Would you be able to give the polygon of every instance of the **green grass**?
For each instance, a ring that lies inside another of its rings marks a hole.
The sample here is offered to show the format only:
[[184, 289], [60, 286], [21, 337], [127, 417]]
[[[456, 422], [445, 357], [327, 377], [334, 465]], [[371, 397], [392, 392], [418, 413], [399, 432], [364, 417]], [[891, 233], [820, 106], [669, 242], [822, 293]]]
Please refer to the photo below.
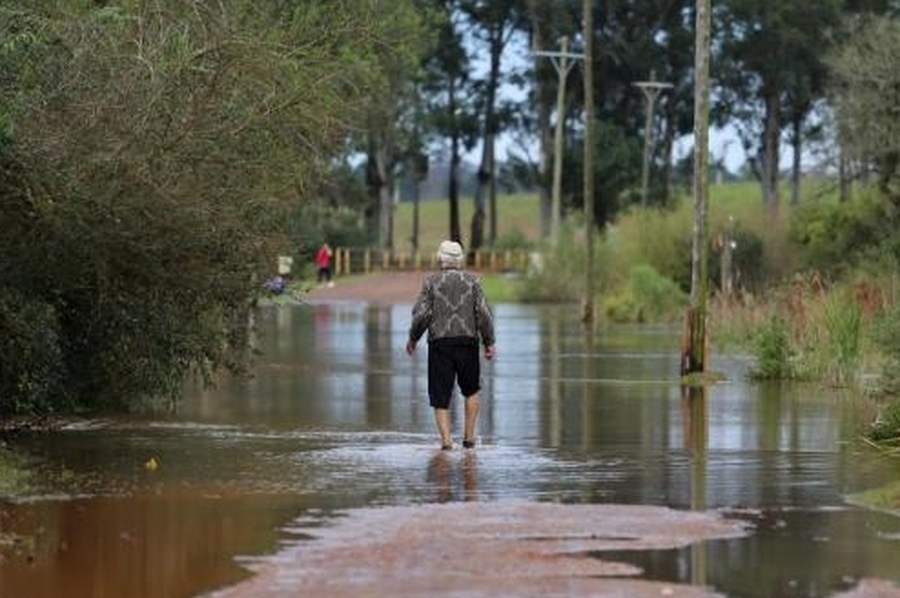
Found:
[[[770, 223], [762, 202], [760, 184], [754, 181], [738, 181], [709, 186], [711, 227], [724, 222], [731, 216], [753, 229], [771, 230]], [[497, 229], [498, 240], [518, 230], [529, 241], [536, 242], [540, 240], [540, 212], [539, 197], [537, 193], [500, 194], [497, 199], [498, 224]], [[449, 202], [445, 199], [424, 201], [420, 203], [419, 248], [423, 251], [429, 251], [449, 236]], [[399, 249], [410, 249], [413, 225], [413, 204], [409, 202], [398, 203], [395, 209], [394, 230], [395, 246]], [[803, 202], [834, 196], [833, 186], [827, 181], [808, 179], [801, 186]], [[463, 244], [468, 245], [471, 235], [471, 221], [474, 210], [474, 203], [471, 197], [461, 197], [460, 202], [460, 227]], [[692, 202], [688, 191], [680, 189], [676, 191], [680, 198], [677, 218], [688, 219], [692, 217]], [[790, 187], [785, 183], [781, 190], [783, 213], [789, 213]], [[485, 226], [485, 236], [489, 234], [489, 214]], [[628, 217], [624, 214], [620, 220]]]
[[[540, 215], [538, 194], [525, 194], [498, 195], [497, 205], [498, 219], [497, 234], [499, 239], [515, 231], [520, 231], [528, 241], [537, 241], [540, 237]], [[445, 200], [429, 200], [420, 203], [419, 251], [428, 252], [437, 248], [438, 244], [449, 236], [449, 202]], [[405, 202], [396, 205], [394, 224], [395, 248], [406, 249], [410, 248], [413, 228], [413, 203]], [[460, 202], [460, 227], [463, 245], [468, 246], [471, 236], [471, 221], [474, 210], [472, 198], [462, 198]], [[485, 228], [485, 236], [489, 236], [489, 213]]]
[[482, 276], [483, 287], [485, 294], [491, 304], [502, 303], [511, 303], [519, 301], [519, 294], [520, 280], [516, 277], [512, 275], [502, 274], [486, 274]]
[[895, 513], [900, 513], [900, 482], [893, 482], [883, 487], [873, 489], [852, 495], [848, 497], [848, 501], [854, 504]]

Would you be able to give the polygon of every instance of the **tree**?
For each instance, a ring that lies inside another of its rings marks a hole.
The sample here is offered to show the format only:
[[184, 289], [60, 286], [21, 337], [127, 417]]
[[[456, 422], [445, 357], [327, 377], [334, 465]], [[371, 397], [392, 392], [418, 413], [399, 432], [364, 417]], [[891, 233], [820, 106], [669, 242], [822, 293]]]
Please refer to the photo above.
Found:
[[780, 197], [778, 188], [782, 130], [789, 124], [794, 134], [792, 141], [795, 151], [795, 176], [799, 177], [799, 156], [802, 149], [802, 125], [818, 99], [823, 96], [825, 79], [822, 58], [834, 40], [834, 32], [840, 21], [842, 0], [824, 0], [811, 4], [803, 0], [724, 0], [716, 14], [717, 34], [716, 87], [720, 99], [717, 117], [720, 123], [728, 119], [737, 124], [740, 137], [753, 169], [761, 184], [764, 203], [772, 214], [778, 213]]
[[[551, 122], [555, 94], [552, 85], [558, 79], [552, 64], [544, 58], [536, 57], [533, 73], [533, 86], [532, 101], [535, 110], [534, 125], [537, 135], [539, 150], [536, 179], [540, 200], [541, 237], [548, 237], [551, 232], [552, 207], [550, 190], [552, 149], [554, 144]], [[551, 50], [556, 42], [553, 38], [554, 24], [554, 17], [559, 14], [556, 4], [542, 0], [527, 0], [529, 20], [528, 32], [530, 40], [529, 47], [539, 52]]]
[[448, 186], [449, 224], [448, 238], [461, 242], [461, 232], [459, 211], [460, 169], [463, 149], [470, 150], [474, 145], [478, 128], [470, 77], [470, 58], [464, 43], [461, 31], [460, 16], [456, 11], [456, 0], [435, 0], [434, 9], [442, 14], [437, 37], [437, 42], [423, 61], [424, 74], [422, 88], [426, 95], [425, 110], [426, 128], [438, 139], [448, 139], [450, 167]]
[[366, 53], [374, 71], [385, 75], [369, 90], [365, 132], [366, 178], [369, 200], [365, 213], [370, 239], [386, 249], [393, 248], [393, 204], [396, 171], [403, 163], [409, 143], [403, 138], [413, 134], [413, 130], [405, 130], [397, 124], [405, 121], [403, 112], [412, 110], [414, 102], [412, 95], [416, 93], [415, 83], [419, 61], [426, 50], [424, 35], [427, 30], [424, 11], [406, 2], [392, 2], [388, 0], [380, 0], [370, 3], [360, 3], [354, 11], [339, 11], [342, 18], [363, 19], [371, 23], [375, 33], [375, 39], [392, 40], [389, 45], [375, 44], [361, 47]]
[[896, 109], [900, 104], [900, 73], [896, 67], [900, 62], [900, 22], [893, 18], [874, 16], [857, 18], [852, 25], [848, 41], [834, 52], [830, 60], [832, 78], [831, 91], [839, 129], [839, 141], [844, 152], [853, 159], [874, 165], [878, 174], [879, 188], [900, 206], [900, 189], [896, 186], [900, 173], [900, 115]]
[[[672, 147], [676, 138], [690, 131], [691, 86], [692, 66], [690, 58], [693, 26], [689, 19], [688, 0], [638, 0], [633, 2], [592, 4], [597, 53], [594, 65], [597, 126], [602, 131], [597, 140], [604, 150], [599, 154], [596, 195], [605, 199], [596, 203], [595, 215], [597, 224], [603, 226], [614, 218], [618, 210], [639, 200], [643, 139], [646, 120], [644, 95], [634, 84], [655, 72], [659, 78], [674, 85], [672, 93], [666, 93], [659, 112], [663, 141], [657, 145], [653, 163], [651, 204], [666, 204]], [[584, 34], [568, 27], [569, 22], [580, 23], [585, 8], [584, 2], [559, 2], [551, 16], [561, 34], [572, 32], [573, 52], [583, 52]], [[584, 107], [584, 77], [570, 76], [574, 125], [571, 137], [578, 139], [583, 133], [578, 109]], [[564, 194], [567, 209], [580, 209], [583, 205], [583, 189], [577, 183], [576, 172], [567, 167]], [[574, 147], [568, 147], [565, 163], [575, 165], [583, 164]], [[545, 84], [553, 89], [556, 78], [553, 72], [552, 80]], [[545, 18], [552, 18], [543, 12], [532, 12]]]
[[477, 250], [484, 245], [484, 225], [486, 218], [486, 205], [490, 206], [490, 230], [489, 241], [492, 246], [497, 237], [495, 141], [502, 128], [503, 120], [498, 104], [498, 92], [502, 81], [501, 60], [510, 39], [523, 22], [523, 10], [520, 0], [461, 0], [460, 8], [474, 27], [474, 34], [488, 49], [488, 69], [481, 86], [482, 122], [482, 155], [477, 177], [474, 211], [471, 226], [470, 253]]
[[[82, 8], [70, 3], [1, 0], [0, 5], [0, 62], [3, 66], [0, 99], [6, 126], [0, 156], [4, 177], [0, 193], [0, 383], [0, 410], [91, 408], [128, 409], [145, 398], [176, 397], [186, 374], [197, 371], [206, 376], [223, 367], [240, 372], [248, 363], [249, 309], [285, 240], [282, 234], [288, 210], [307, 199], [307, 190], [352, 129], [362, 124], [369, 92], [380, 84], [384, 73], [371, 59], [373, 47], [390, 48], [394, 42], [368, 13], [342, 12], [338, 0], [292, 5], [236, 0], [208, 3], [122, 1], [114, 6]], [[36, 388], [44, 372], [53, 372], [55, 388]]]

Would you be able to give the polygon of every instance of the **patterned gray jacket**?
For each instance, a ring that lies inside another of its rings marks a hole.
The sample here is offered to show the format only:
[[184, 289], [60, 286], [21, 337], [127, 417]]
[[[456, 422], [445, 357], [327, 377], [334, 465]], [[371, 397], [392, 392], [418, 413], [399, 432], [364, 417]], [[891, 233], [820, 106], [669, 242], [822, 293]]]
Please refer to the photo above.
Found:
[[444, 269], [427, 276], [413, 309], [409, 338], [416, 343], [427, 330], [429, 343], [441, 340], [478, 342], [479, 337], [486, 348], [495, 344], [493, 317], [482, 288], [480, 280], [477, 276], [467, 271], [456, 269]]

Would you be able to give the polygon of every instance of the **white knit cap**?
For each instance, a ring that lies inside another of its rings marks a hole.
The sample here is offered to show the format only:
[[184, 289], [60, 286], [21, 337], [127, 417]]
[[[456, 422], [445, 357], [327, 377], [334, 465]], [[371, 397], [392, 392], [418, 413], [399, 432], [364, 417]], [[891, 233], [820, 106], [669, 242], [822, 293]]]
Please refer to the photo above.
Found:
[[457, 267], [462, 265], [463, 261], [463, 250], [460, 244], [454, 241], [446, 240], [440, 243], [437, 253], [437, 259], [441, 266], [452, 266]]

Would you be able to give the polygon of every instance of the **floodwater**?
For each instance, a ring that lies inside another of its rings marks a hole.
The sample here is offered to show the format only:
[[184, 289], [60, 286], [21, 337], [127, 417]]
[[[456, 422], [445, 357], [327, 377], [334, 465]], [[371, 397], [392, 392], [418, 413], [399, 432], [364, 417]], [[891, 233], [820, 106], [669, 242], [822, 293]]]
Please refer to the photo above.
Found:
[[[252, 380], [224, 380], [212, 391], [189, 385], [178, 412], [164, 417], [76, 422], [52, 432], [20, 433], [12, 444], [31, 475], [25, 491], [0, 501], [0, 598], [173, 598], [201, 596], [248, 577], [241, 559], [275, 552], [283, 541], [305, 536], [291, 523], [302, 518], [312, 530], [351, 508], [512, 499], [568, 503], [638, 504], [741, 513], [755, 523], [748, 537], [707, 541], [702, 568], [692, 561], [690, 548], [603, 554], [642, 569], [639, 579], [704, 584], [725, 596], [750, 598], [830, 596], [868, 577], [900, 582], [900, 517], [852, 506], [845, 496], [900, 479], [900, 460], [882, 456], [859, 442], [859, 431], [875, 414], [865, 399], [803, 386], [750, 384], [746, 379], [746, 357], [713, 355], [712, 368], [725, 374], [725, 383], [686, 395], [678, 385], [678, 331], [667, 327], [611, 328], [586, 338], [573, 307], [495, 305], [498, 357], [486, 364], [477, 450], [441, 453], [426, 399], [426, 352], [424, 342], [412, 358], [403, 352], [411, 305], [379, 306], [349, 302], [261, 307], [257, 315], [260, 357]], [[462, 416], [459, 400], [452, 415], [458, 443]]]

